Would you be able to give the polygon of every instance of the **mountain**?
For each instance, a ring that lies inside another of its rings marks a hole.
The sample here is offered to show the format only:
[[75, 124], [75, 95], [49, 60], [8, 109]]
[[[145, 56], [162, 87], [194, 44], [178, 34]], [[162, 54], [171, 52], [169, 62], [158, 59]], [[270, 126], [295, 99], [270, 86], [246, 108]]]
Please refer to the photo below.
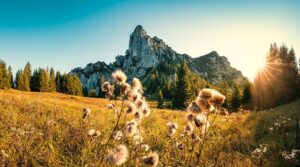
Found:
[[215, 50], [206, 55], [194, 58], [186, 54], [181, 54], [176, 52], [161, 39], [157, 37], [150, 37], [141, 25], [138, 25], [130, 36], [129, 45], [129, 49], [125, 51], [125, 55], [119, 55], [115, 58], [115, 62], [108, 64], [99, 61], [93, 64], [91, 63], [84, 68], [79, 67], [72, 70], [71, 73], [78, 75], [82, 83], [83, 87], [85, 87], [89, 90], [94, 89], [98, 90], [98, 82], [101, 75], [104, 75], [104, 79], [109, 79], [112, 72], [117, 69], [122, 69], [126, 74], [130, 80], [134, 77], [140, 78], [145, 85], [150, 83], [151, 74], [155, 73], [159, 73], [159, 76], [169, 80], [172, 79], [180, 63], [183, 61], [187, 62], [190, 70], [200, 77], [214, 84], [215, 84], [222, 80], [226, 80], [231, 85], [235, 81], [241, 84], [248, 82], [247, 78], [243, 76], [241, 72], [231, 66], [227, 58], [219, 55]]

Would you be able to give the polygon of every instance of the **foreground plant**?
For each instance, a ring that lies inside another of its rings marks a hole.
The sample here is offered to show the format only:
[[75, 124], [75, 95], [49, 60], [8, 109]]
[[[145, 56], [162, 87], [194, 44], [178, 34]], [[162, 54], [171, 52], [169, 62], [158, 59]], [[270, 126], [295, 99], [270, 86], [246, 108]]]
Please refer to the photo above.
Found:
[[[180, 165], [185, 165], [198, 164], [201, 162], [202, 154], [205, 144], [207, 141], [207, 135], [209, 128], [211, 124], [208, 119], [209, 115], [218, 109], [223, 102], [224, 104], [225, 96], [215, 90], [211, 89], [202, 89], [199, 93], [198, 97], [193, 101], [189, 105], [187, 109], [186, 119], [186, 123], [183, 128], [183, 132], [181, 133], [179, 137], [175, 134], [178, 127], [177, 123], [171, 122], [167, 123], [167, 134], [171, 139], [171, 143], [169, 150], [174, 150], [174, 154], [170, 154], [173, 161], [174, 161]], [[214, 116], [213, 121], [216, 120]]]
[[[103, 147], [104, 151], [108, 153], [102, 157], [101, 162], [108, 164], [115, 165], [119, 165], [132, 162], [137, 161], [145, 165], [153, 166], [157, 166], [158, 162], [158, 154], [154, 152], [147, 155], [146, 153], [150, 150], [150, 146], [146, 143], [143, 142], [143, 138], [142, 129], [141, 123], [144, 118], [148, 117], [151, 111], [143, 95], [143, 88], [142, 84], [139, 79], [135, 78], [132, 81], [131, 86], [127, 81], [127, 77], [121, 70], [117, 70], [112, 74], [113, 82], [111, 83], [105, 81], [102, 85], [102, 91], [106, 93], [106, 96], [112, 103], [107, 106], [109, 110], [110, 108], [115, 113], [116, 119], [115, 124], [108, 138]], [[136, 150], [141, 150], [141, 152], [137, 152]]]

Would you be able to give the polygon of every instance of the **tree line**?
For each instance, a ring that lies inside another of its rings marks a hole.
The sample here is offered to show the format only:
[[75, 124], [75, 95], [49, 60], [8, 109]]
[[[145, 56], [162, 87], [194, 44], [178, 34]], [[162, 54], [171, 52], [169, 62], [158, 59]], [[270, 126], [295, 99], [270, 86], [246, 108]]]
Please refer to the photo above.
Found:
[[300, 83], [299, 68], [298, 68], [294, 48], [292, 46], [290, 49], [283, 43], [279, 48], [276, 43], [271, 44], [271, 45], [265, 61], [265, 66], [257, 72], [255, 79], [254, 79], [252, 91], [254, 95], [253, 102], [254, 106], [260, 109], [265, 109], [273, 107], [287, 103], [292, 101], [300, 97]]
[[53, 68], [48, 69], [40, 68], [32, 70], [30, 63], [28, 62], [23, 69], [19, 69], [16, 73], [15, 79], [14, 79], [11, 67], [6, 68], [6, 63], [2, 60], [0, 60], [0, 89], [8, 89], [12, 88], [17, 89], [22, 91], [45, 92], [59, 92], [74, 95], [82, 96], [82, 88], [81, 83], [79, 79], [76, 75], [70, 74], [65, 74], [67, 73], [61, 74], [58, 70], [56, 74]]

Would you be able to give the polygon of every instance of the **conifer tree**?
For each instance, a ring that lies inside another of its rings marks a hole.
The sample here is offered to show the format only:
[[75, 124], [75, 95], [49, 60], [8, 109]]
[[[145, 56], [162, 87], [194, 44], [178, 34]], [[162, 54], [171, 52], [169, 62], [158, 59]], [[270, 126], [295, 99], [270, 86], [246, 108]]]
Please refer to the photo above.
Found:
[[19, 90], [26, 91], [26, 87], [24, 81], [24, 74], [22, 70], [18, 70], [16, 74], [16, 88]]
[[62, 77], [59, 71], [57, 71], [55, 76], [56, 90], [58, 92], [62, 92]]
[[5, 62], [2, 60], [0, 60], [0, 89], [9, 89], [10, 87], [10, 77], [8, 71], [7, 71]]
[[[40, 81], [40, 75], [39, 77], [40, 72], [40, 71], [39, 72], [36, 68], [33, 72], [30, 82], [30, 87], [31, 91], [38, 92], [40, 91], [40, 86], [41, 88]], [[40, 70], [42, 69], [38, 69]]]
[[30, 83], [32, 70], [31, 72], [31, 66], [29, 62], [28, 62], [25, 67], [23, 72], [24, 72], [23, 76], [24, 88], [25, 91], [30, 91]]
[[163, 94], [161, 90], [159, 90], [157, 100], [157, 108], [164, 108], [164, 101]]
[[61, 78], [61, 92], [63, 93], [67, 93], [67, 82], [68, 78], [66, 73], [64, 73]]
[[[99, 77], [98, 88], [98, 97], [102, 97], [101, 98], [105, 97], [105, 92], [102, 91], [101, 87], [102, 85], [105, 81], [105, 79], [103, 75], [101, 73], [100, 79]], [[84, 88], [87, 89], [87, 87]]]
[[67, 84], [66, 82], [67, 86], [66, 84], [67, 92], [68, 94], [82, 96], [82, 88], [81, 83], [78, 77], [74, 75], [70, 74], [68, 74], [67, 77]]
[[226, 80], [222, 80], [222, 82], [221, 80], [217, 86], [217, 90], [226, 97], [224, 102], [222, 106], [225, 108], [229, 109], [230, 104], [231, 100], [231, 96], [232, 96], [231, 90]]
[[191, 101], [192, 95], [191, 83], [188, 81], [190, 80], [189, 69], [186, 63], [184, 62], [182, 62], [180, 67], [178, 71], [178, 80], [176, 84], [176, 88], [174, 94], [173, 100], [172, 102], [173, 108], [180, 109], [187, 107], [187, 104]]
[[55, 72], [53, 68], [50, 69], [49, 84], [49, 91], [52, 92], [56, 92], [56, 87], [55, 76]]
[[39, 76], [40, 90], [42, 92], [48, 92], [49, 90], [49, 75], [48, 70], [43, 69], [41, 68], [39, 72]]
[[9, 81], [10, 85], [9, 83], [10, 87], [9, 85], [10, 88], [14, 88], [14, 83], [12, 69], [10, 65], [8, 68]]
[[251, 95], [251, 84], [250, 83], [248, 84], [244, 87], [243, 92], [242, 101], [241, 101], [243, 105], [248, 105], [249, 106], [250, 105], [252, 96]]
[[233, 111], [237, 111], [241, 105], [241, 97], [240, 92], [236, 84], [237, 83], [234, 83], [232, 93], [231, 106], [231, 110]]

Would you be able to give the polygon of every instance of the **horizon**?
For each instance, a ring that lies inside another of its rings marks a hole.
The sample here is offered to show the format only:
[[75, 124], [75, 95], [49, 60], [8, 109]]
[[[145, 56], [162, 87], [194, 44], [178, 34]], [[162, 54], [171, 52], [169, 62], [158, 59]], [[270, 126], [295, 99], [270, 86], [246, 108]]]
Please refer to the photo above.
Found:
[[41, 2], [33, 0], [28, 3], [17, 0], [0, 2], [0, 58], [13, 68], [14, 73], [29, 61], [33, 68], [44, 67], [51, 67], [62, 72], [68, 72], [77, 67], [84, 67], [89, 63], [100, 61], [112, 63], [117, 55], [123, 55], [128, 48], [130, 35], [137, 25], [142, 25], [150, 37], [156, 36], [160, 38], [175, 51], [179, 53], [185, 53], [192, 57], [198, 57], [213, 51], [218, 52], [220, 56], [226, 56], [233, 67], [241, 71], [243, 75], [252, 80], [258, 69], [263, 66], [265, 58], [271, 43], [275, 42], [279, 45], [285, 43], [289, 48], [293, 45], [297, 58], [300, 47], [299, 31], [300, 25], [297, 21], [300, 11], [296, 10], [300, 3], [296, 1], [267, 1], [261, 2], [257, 1], [245, 2], [232, 1], [228, 3], [217, 1], [208, 2], [198, 1], [187, 4], [179, 1], [156, 1], [146, 2], [130, 1], [124, 2], [115, 0], [103, 2], [91, 1], [83, 4], [80, 0], [72, 1], [65, 0], [58, 3], [51, 1], [45, 1]]

